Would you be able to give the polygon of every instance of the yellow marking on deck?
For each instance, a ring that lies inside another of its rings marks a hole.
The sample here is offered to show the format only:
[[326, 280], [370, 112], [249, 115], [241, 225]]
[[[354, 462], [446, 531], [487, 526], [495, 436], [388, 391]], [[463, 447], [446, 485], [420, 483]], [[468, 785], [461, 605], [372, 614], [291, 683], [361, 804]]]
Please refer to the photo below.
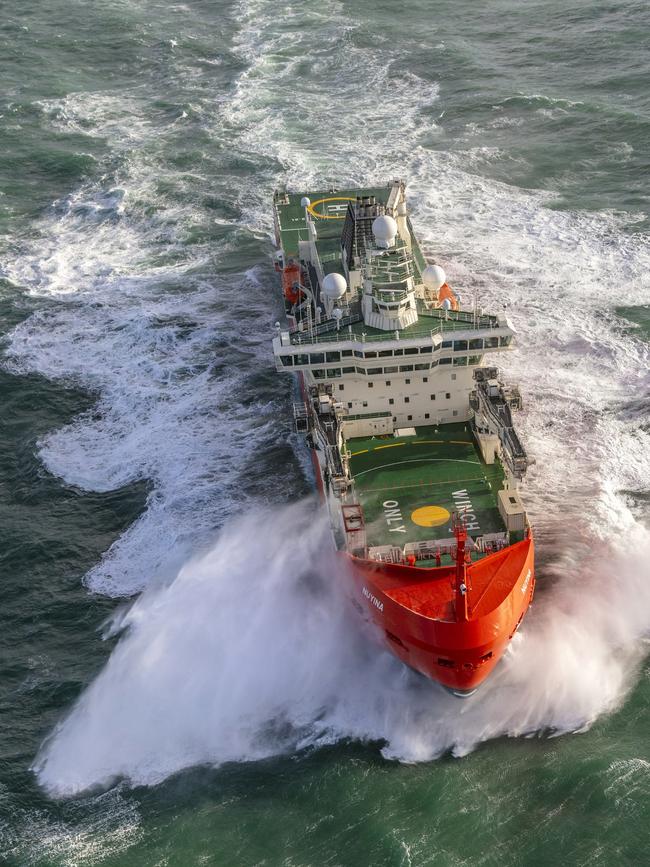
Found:
[[366, 453], [370, 450], [366, 449], [362, 449], [364, 450], [361, 450], [354, 452], [351, 453], [351, 456], [355, 456]]
[[373, 451], [384, 449], [397, 447], [402, 446], [403, 446], [407, 443], [392, 443], [394, 444], [390, 444], [379, 446], [374, 447]]
[[423, 527], [437, 527], [447, 523], [451, 517], [450, 512], [445, 507], [434, 505], [427, 505], [416, 509], [411, 513], [411, 520], [417, 525]]
[[415, 442], [411, 442], [411, 444], [415, 445], [424, 444], [442, 444], [446, 441], [442, 440], [416, 440]]
[[319, 205], [330, 202], [337, 201], [356, 201], [356, 198], [350, 197], [336, 197], [322, 198], [312, 203], [307, 207], [307, 211], [314, 217], [319, 219], [334, 220], [340, 220], [345, 218], [345, 214], [341, 215], [327, 215], [316, 211], [315, 208]]
[[467, 445], [471, 445], [473, 444], [469, 441], [459, 441], [451, 440], [448, 442], [455, 444], [462, 444]]

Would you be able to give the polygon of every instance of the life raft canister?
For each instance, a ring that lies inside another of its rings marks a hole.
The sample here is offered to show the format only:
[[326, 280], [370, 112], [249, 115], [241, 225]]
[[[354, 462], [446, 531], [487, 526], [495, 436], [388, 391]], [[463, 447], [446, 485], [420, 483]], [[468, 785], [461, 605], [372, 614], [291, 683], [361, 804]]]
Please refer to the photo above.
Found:
[[292, 260], [289, 260], [282, 273], [283, 294], [288, 303], [292, 305], [297, 303], [301, 294], [299, 289], [294, 286], [294, 284], [300, 284], [301, 280], [301, 270], [300, 265]]

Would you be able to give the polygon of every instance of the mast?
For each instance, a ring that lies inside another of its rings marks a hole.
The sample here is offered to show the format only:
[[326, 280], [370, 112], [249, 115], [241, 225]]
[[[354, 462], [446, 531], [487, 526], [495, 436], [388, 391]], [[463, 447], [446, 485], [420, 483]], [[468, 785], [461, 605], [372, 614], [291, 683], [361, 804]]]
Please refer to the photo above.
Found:
[[453, 522], [453, 528], [457, 543], [456, 552], [455, 597], [455, 613], [457, 621], [467, 621], [469, 618], [468, 603], [468, 589], [466, 579], [465, 547], [467, 538], [467, 531], [463, 516], [455, 512]]

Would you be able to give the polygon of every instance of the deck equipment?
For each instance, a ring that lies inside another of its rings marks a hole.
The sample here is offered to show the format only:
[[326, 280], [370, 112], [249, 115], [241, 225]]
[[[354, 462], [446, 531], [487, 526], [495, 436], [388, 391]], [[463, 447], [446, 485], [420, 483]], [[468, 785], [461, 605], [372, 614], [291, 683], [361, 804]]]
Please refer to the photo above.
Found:
[[531, 462], [513, 426], [512, 413], [523, 406], [519, 390], [503, 385], [491, 356], [512, 349], [515, 330], [506, 316], [483, 313], [476, 299], [468, 308], [451, 288], [443, 268], [423, 251], [413, 231], [402, 180], [375, 187], [295, 193], [276, 191], [273, 204], [277, 246], [276, 266], [281, 274], [287, 324], [279, 325], [272, 345], [278, 372], [297, 374], [303, 399], [294, 407], [295, 429], [305, 434], [311, 451], [318, 489], [329, 513], [334, 543], [346, 562], [352, 594], [378, 626], [387, 646], [405, 663], [458, 695], [470, 695], [494, 668], [524, 617], [534, 593], [534, 540], [517, 487]]

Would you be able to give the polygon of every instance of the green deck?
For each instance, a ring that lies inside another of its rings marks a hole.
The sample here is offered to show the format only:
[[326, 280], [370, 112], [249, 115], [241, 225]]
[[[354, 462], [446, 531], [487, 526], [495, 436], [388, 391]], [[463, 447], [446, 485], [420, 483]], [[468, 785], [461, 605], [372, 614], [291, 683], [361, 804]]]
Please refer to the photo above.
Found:
[[[391, 190], [391, 183], [383, 186], [334, 190], [309, 191], [296, 193], [287, 193], [288, 202], [284, 204], [276, 201], [275, 205], [278, 216], [281, 245], [287, 257], [298, 258], [298, 242], [308, 240], [308, 235], [304, 210], [300, 203], [304, 195], [309, 198], [316, 211], [334, 219], [315, 218], [318, 235], [317, 245], [319, 256], [324, 272], [340, 271], [340, 247], [341, 235], [348, 200], [355, 200], [357, 196], [375, 196], [378, 202], [386, 204]], [[426, 265], [425, 258], [416, 241], [413, 248], [415, 266], [419, 274]], [[335, 202], [322, 201], [335, 198]]]
[[[412, 520], [413, 512], [424, 507], [440, 507], [451, 515], [457, 507], [453, 492], [466, 491], [466, 497], [459, 498], [470, 501], [479, 528], [469, 527], [469, 534], [474, 537], [488, 533], [503, 532], [505, 528], [498, 510], [497, 493], [503, 484], [504, 474], [500, 464], [486, 465], [480, 457], [467, 424], [446, 424], [435, 427], [417, 427], [415, 436], [402, 437], [392, 436], [349, 439], [346, 444], [351, 454], [351, 470], [355, 483], [357, 495], [364, 511], [368, 545], [403, 545], [408, 542], [450, 538], [453, 534], [450, 521], [441, 510], [439, 525], [420, 526]], [[400, 517], [393, 516], [396, 508]], [[396, 502], [398, 506], [386, 505]]]

